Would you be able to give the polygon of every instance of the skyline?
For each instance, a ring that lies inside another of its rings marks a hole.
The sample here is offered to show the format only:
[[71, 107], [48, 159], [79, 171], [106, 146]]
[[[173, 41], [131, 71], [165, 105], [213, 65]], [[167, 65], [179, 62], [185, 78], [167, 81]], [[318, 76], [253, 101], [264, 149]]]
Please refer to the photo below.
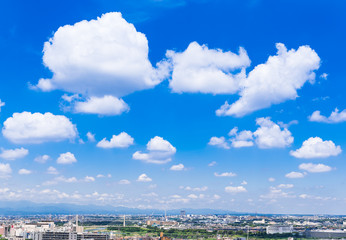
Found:
[[89, 0], [70, 3], [66, 1], [38, 2], [32, 5], [24, 1], [4, 1], [1, 8], [0, 43], [2, 52], [0, 78], [3, 84], [0, 93], [2, 133], [0, 139], [0, 200], [18, 201], [23, 200], [46, 203], [71, 203], [166, 209], [181, 208], [204, 208], [223, 209], [237, 212], [323, 214], [346, 214], [344, 207], [346, 196], [342, 188], [345, 181], [345, 128], [346, 120], [344, 71], [342, 57], [346, 50], [343, 44], [346, 36], [341, 30], [346, 24], [344, 13], [346, 4], [341, 2], [285, 1], [182, 1], [97, 1]]

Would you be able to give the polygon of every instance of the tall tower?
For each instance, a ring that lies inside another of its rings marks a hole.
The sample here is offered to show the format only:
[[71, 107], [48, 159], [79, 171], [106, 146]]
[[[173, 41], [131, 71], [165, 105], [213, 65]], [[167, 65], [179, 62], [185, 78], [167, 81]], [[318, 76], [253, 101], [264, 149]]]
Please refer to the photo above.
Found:
[[78, 215], [76, 215], [76, 229], [78, 229]]
[[124, 215], [123, 218], [123, 227], [126, 227], [126, 215]]

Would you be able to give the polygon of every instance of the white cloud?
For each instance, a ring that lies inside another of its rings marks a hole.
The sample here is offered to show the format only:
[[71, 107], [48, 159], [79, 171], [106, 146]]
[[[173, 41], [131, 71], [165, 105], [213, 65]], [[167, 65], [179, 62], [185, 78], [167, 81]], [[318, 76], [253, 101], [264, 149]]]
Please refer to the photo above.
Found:
[[274, 187], [270, 187], [270, 190], [268, 194], [262, 195], [259, 197], [262, 198], [276, 199], [279, 198], [296, 198], [296, 196], [291, 194], [292, 193], [286, 192], [285, 192], [281, 189]]
[[205, 198], [205, 194], [199, 194], [198, 198], [199, 197], [201, 199]]
[[3, 102], [0, 98], [0, 111], [1, 113], [1, 109], [4, 105], [5, 107], [5, 102]]
[[126, 179], [123, 179], [121, 180], [117, 183], [124, 185], [130, 184], [131, 182], [130, 181]]
[[323, 141], [321, 138], [317, 137], [310, 137], [309, 139], [304, 141], [302, 145], [299, 149], [290, 152], [291, 155], [297, 158], [324, 158], [332, 156], [335, 156], [339, 155], [342, 151], [340, 146], [336, 146], [333, 142], [329, 140]]
[[94, 182], [95, 180], [95, 178], [91, 176], [86, 176], [84, 179], [85, 182]]
[[64, 178], [66, 177], [61, 176], [56, 178], [54, 178], [58, 181], [68, 183], [74, 183], [78, 181], [76, 177]]
[[8, 188], [0, 188], [0, 194], [5, 194], [11, 190]]
[[51, 167], [48, 167], [47, 172], [48, 174], [52, 174], [55, 175], [59, 174], [59, 173], [56, 168], [52, 167], [54, 166], [49, 166]]
[[287, 188], [292, 188], [295, 186], [292, 184], [281, 184], [276, 187], [281, 188], [282, 188], [289, 189]]
[[328, 96], [325, 96], [321, 97], [313, 98], [312, 101], [324, 101], [330, 99], [330, 97]]
[[23, 175], [28, 175], [32, 173], [32, 171], [27, 169], [20, 169], [18, 172], [18, 174]]
[[158, 151], [171, 152], [175, 153], [176, 152], [176, 148], [171, 145], [167, 140], [165, 140], [161, 137], [156, 136], [149, 141], [147, 145], [147, 149], [150, 151]]
[[[96, 97], [101, 98], [106, 95], [113, 96], [117, 98], [124, 96], [136, 91], [152, 88], [168, 77], [169, 71], [167, 62], [161, 62], [157, 64], [157, 69], [153, 67], [148, 58], [149, 51], [147, 38], [144, 34], [137, 32], [134, 26], [123, 19], [121, 13], [113, 12], [104, 15], [94, 20], [88, 21], [84, 20], [73, 25], [67, 25], [60, 27], [49, 41], [45, 42], [43, 51], [44, 53], [43, 59], [44, 65], [50, 69], [53, 73], [52, 79], [40, 79], [36, 87], [44, 91], [50, 91], [54, 89], [61, 89], [67, 92], [81, 94], [88, 98]], [[104, 108], [98, 109], [91, 106], [90, 100], [85, 104], [74, 109], [83, 112], [110, 115], [119, 114], [124, 110], [125, 102], [121, 108], [117, 107]]]
[[221, 173], [220, 174], [215, 172], [214, 175], [217, 177], [234, 177], [238, 175], [236, 174], [231, 172], [227, 172]]
[[89, 98], [85, 101], [78, 101], [74, 102], [74, 106], [73, 106], [75, 114], [76, 113], [80, 113], [95, 114], [112, 116], [115, 115], [119, 115], [125, 112], [129, 111], [129, 106], [122, 100], [110, 95], [106, 95], [102, 97], [91, 97]]
[[42, 163], [46, 163], [50, 158], [50, 156], [48, 155], [43, 155], [41, 156], [37, 156], [34, 160], [35, 162]]
[[256, 139], [255, 140], [259, 148], [282, 148], [291, 145], [294, 139], [292, 136], [290, 131], [286, 128], [285, 128], [281, 130], [280, 126], [271, 121], [269, 117], [265, 118], [257, 118], [256, 120], [256, 124], [260, 126], [253, 134], [254, 135]]
[[[80, 193], [79, 191], [75, 191], [68, 193], [62, 192], [56, 189], [45, 188], [45, 189], [30, 188], [22, 189], [18, 189], [16, 190], [5, 187], [0, 189], [0, 193], [2, 200], [12, 201], [15, 200], [19, 201], [20, 200], [34, 201], [50, 203], [69, 202], [84, 204], [94, 203], [97, 202], [102, 205], [107, 204], [112, 202], [116, 202], [120, 203], [124, 198], [124, 194], [100, 192], [100, 193], [94, 191], [85, 193]], [[68, 181], [73, 182], [77, 181], [74, 177], [67, 179], [63, 177], [59, 177], [60, 181], [55, 179], [56, 182], [64, 182], [68, 183]], [[129, 199], [128, 203], [129, 202], [134, 202], [134, 199]]]
[[326, 73], [322, 73], [320, 76], [321, 79], [327, 80], [328, 74]]
[[299, 169], [304, 170], [308, 172], [313, 173], [328, 172], [332, 170], [333, 169], [329, 166], [322, 164], [305, 163], [303, 163], [299, 165]]
[[[259, 126], [255, 132], [253, 132], [246, 130], [239, 132], [237, 127], [234, 127], [228, 134], [231, 138], [229, 139], [233, 148], [249, 147], [253, 146], [255, 142], [259, 148], [282, 148], [288, 146], [293, 142], [293, 138], [290, 131], [285, 127], [280, 128], [280, 126], [272, 121], [268, 118], [257, 118], [255, 123]], [[208, 144], [228, 149], [230, 148], [230, 146], [225, 138], [226, 137], [212, 137]]]
[[93, 142], [97, 141], [95, 139], [95, 134], [90, 133], [92, 132], [87, 132], [86, 137], [87, 135], [88, 141]]
[[306, 194], [302, 194], [298, 196], [303, 199], [307, 199], [311, 197], [310, 195]]
[[215, 166], [217, 163], [216, 161], [213, 161], [209, 163], [208, 166], [211, 167]]
[[77, 178], [75, 177], [66, 178], [63, 176], [59, 176], [53, 179], [54, 180], [44, 182], [42, 185], [46, 186], [47, 185], [55, 185], [59, 183], [59, 182], [68, 183], [74, 183], [78, 182]]
[[26, 149], [22, 148], [10, 149], [2, 149], [2, 154], [1, 152], [0, 157], [6, 160], [13, 160], [17, 159], [22, 158], [28, 155], [29, 151]]
[[274, 104], [278, 104], [288, 100], [292, 100], [298, 98], [297, 90], [301, 88], [308, 81], [313, 83], [315, 79], [315, 75], [314, 70], [318, 69], [320, 65], [320, 59], [316, 52], [308, 46], [301, 46], [296, 50], [292, 49], [288, 51], [283, 43], [277, 43], [276, 46], [278, 50], [277, 55], [269, 57], [266, 63], [256, 66], [248, 75], [246, 79], [240, 81], [240, 99], [231, 105], [227, 102], [216, 111], [217, 116], [231, 116], [241, 117], [252, 112], [260, 109], [267, 108]]
[[321, 200], [325, 201], [328, 200], [337, 200], [336, 198], [328, 197], [315, 196], [306, 194], [303, 194], [299, 195], [299, 198], [306, 199]]
[[205, 198], [205, 195], [203, 194], [199, 194], [198, 198], [199, 197], [201, 199]]
[[204, 187], [197, 187], [190, 189], [193, 191], [197, 191], [198, 192], [202, 191], [203, 192], [208, 190], [208, 187], [206, 186], [202, 186]]
[[166, 163], [171, 161], [171, 157], [176, 153], [176, 148], [171, 145], [168, 141], [163, 139], [162, 137], [156, 136], [150, 140], [147, 144], [147, 148], [148, 152], [147, 153], [143, 153], [140, 151], [135, 152], [132, 157], [133, 159], [142, 161], [147, 163], [162, 164]]
[[150, 192], [150, 193], [141, 194], [141, 196], [145, 197], [154, 198], [158, 197], [158, 194], [154, 192]]
[[170, 170], [175, 171], [180, 171], [185, 170], [185, 166], [182, 164], [178, 164], [176, 165], [172, 165], [170, 169]]
[[139, 182], [150, 182], [153, 180], [145, 174], [144, 173], [140, 175], [137, 180]]
[[102, 139], [101, 141], [97, 143], [97, 147], [104, 148], [126, 148], [133, 144], [134, 140], [132, 137], [125, 132], [122, 132], [118, 135], [113, 135], [110, 141], [106, 140], [106, 138]]
[[288, 123], [278, 122], [278, 125], [282, 128], [288, 128], [292, 125], [295, 125], [299, 123], [297, 120], [293, 120]]
[[232, 141], [232, 147], [236, 148], [249, 147], [250, 147], [254, 145], [252, 141], [247, 141], [239, 140], [241, 141], [233, 140]]
[[[99, 174], [95, 177], [100, 178], [105, 178], [106, 176], [102, 174]], [[110, 178], [111, 178], [111, 174], [107, 174], [107, 177]]]
[[232, 128], [228, 134], [228, 136], [236, 136], [238, 132], [238, 127], [233, 127], [235, 128]]
[[198, 199], [198, 196], [195, 194], [190, 194], [189, 193], [188, 198], [194, 199]]
[[239, 128], [235, 127], [229, 132], [228, 136], [234, 136], [232, 139], [231, 137], [232, 147], [237, 148], [246, 147], [250, 147], [254, 145], [253, 141], [253, 133], [250, 131], [245, 130], [238, 133], [238, 129]]
[[336, 108], [331, 114], [329, 117], [326, 117], [320, 114], [320, 111], [315, 111], [309, 118], [310, 121], [317, 122], [332, 123], [336, 123], [345, 122], [346, 120], [346, 109], [345, 109], [341, 112]]
[[285, 177], [288, 178], [303, 178], [305, 175], [304, 174], [300, 172], [296, 172], [292, 171], [292, 172], [286, 174]]
[[78, 161], [76, 159], [74, 155], [75, 154], [70, 153], [72, 152], [67, 152], [65, 153], [60, 154], [59, 158], [57, 159], [57, 163], [60, 164], [71, 164]]
[[171, 196], [169, 197], [171, 198], [175, 198], [173, 199], [181, 198], [181, 196], [176, 194]]
[[247, 181], [243, 180], [245, 181], [242, 181], [241, 185], [247, 185], [248, 184]]
[[54, 115], [48, 112], [44, 114], [38, 113], [23, 112], [21, 113], [14, 113], [12, 117], [8, 118], [4, 123], [4, 126], [2, 130], [4, 137], [15, 143], [39, 143], [52, 141], [56, 142], [61, 141], [68, 139], [73, 140], [77, 135], [77, 131], [76, 126], [72, 124], [70, 120], [64, 116], [60, 115]]
[[[238, 55], [231, 52], [224, 52], [220, 49], [210, 49], [205, 45], [200, 45], [196, 42], [192, 42], [184, 52], [180, 53], [168, 50], [166, 55], [172, 63], [173, 67], [172, 78], [170, 81], [170, 88], [175, 92], [181, 93], [184, 92], [196, 92], [218, 94], [223, 94], [228, 93], [233, 94], [237, 92], [239, 88], [239, 81], [245, 77], [245, 67], [250, 66], [250, 60], [246, 52], [243, 48], [240, 48]], [[238, 73], [234, 73], [235, 70], [242, 70]]]
[[222, 197], [216, 194], [215, 195], [214, 193], [213, 198], [217, 200], [221, 198]]
[[230, 147], [225, 138], [226, 137], [211, 137], [209, 142], [208, 144], [212, 146], [216, 146], [220, 148], [229, 149], [230, 149]]
[[268, 179], [269, 182], [274, 182], [275, 180], [275, 178], [271, 177], [269, 178]]
[[10, 164], [6, 164], [0, 163], [0, 178], [6, 178], [10, 177], [10, 176], [12, 172], [12, 168], [11, 170]]
[[183, 187], [185, 186], [181, 186], [180, 188], [188, 191], [201, 192], [207, 191], [208, 189], [208, 187], [207, 186], [199, 187], [195, 187], [193, 188], [189, 186]]
[[225, 192], [230, 193], [240, 193], [247, 192], [246, 188], [245, 188], [242, 186], [228, 186], [226, 187], [225, 188]]
[[29, 84], [29, 88], [33, 90], [40, 90], [46, 92], [47, 92], [51, 91], [55, 89], [55, 87], [50, 80], [51, 79], [46, 79], [40, 78], [37, 84], [38, 85], [35, 85]]
[[65, 94], [62, 96], [60, 97], [65, 101], [70, 103], [78, 99], [80, 99], [82, 98], [78, 95], [80, 94], [67, 95], [69, 94]]

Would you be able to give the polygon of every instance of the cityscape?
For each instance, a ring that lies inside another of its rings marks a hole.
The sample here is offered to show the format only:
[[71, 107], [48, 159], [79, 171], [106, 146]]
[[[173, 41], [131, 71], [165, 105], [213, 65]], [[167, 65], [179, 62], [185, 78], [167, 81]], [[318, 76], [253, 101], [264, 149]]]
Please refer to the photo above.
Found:
[[0, 240], [279, 240], [346, 239], [346, 67], [346, 0], [309, 0], [0, 0]]
[[329, 238], [334, 239], [345, 238], [346, 234], [346, 216], [329, 216], [267, 215], [263, 216], [246, 214], [242, 215], [198, 215], [188, 214], [185, 210], [181, 210], [180, 214], [176, 215], [132, 215], [53, 215], [29, 216], [25, 217], [21, 216], [9, 216], [1, 218], [0, 234], [7, 239], [12, 240], [32, 239], [37, 240], [53, 240], [64, 239], [68, 240], [81, 239], [107, 240], [112, 239], [143, 239], [147, 240], [152, 239], [233, 239], [241, 240], [248, 239], [314, 239], [318, 238], [327, 239]]

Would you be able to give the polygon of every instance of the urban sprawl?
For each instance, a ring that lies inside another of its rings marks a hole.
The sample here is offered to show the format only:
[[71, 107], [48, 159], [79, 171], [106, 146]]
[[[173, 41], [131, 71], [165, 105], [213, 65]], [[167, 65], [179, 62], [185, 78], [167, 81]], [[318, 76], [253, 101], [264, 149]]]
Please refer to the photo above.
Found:
[[262, 216], [256, 215], [193, 215], [182, 211], [179, 215], [79, 215], [56, 215], [20, 216], [4, 216], [0, 217], [0, 239], [17, 240], [24, 240], [28, 239], [39, 240], [80, 240], [87, 239], [102, 240], [119, 239], [140, 240], [201, 239], [245, 240], [252, 239], [311, 239], [315, 238], [328, 239], [335, 239], [346, 238], [346, 217], [340, 216], [302, 216], [266, 215]]

